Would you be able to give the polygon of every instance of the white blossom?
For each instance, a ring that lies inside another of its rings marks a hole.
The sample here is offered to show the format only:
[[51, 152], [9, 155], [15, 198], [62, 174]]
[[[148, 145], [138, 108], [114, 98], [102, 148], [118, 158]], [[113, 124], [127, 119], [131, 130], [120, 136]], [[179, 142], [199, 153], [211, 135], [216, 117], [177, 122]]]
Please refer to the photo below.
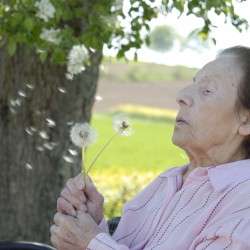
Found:
[[57, 45], [61, 42], [61, 38], [59, 37], [58, 36], [58, 35], [60, 31], [60, 29], [55, 29], [53, 28], [49, 29], [43, 28], [41, 33], [40, 36], [41, 39], [46, 41]]
[[84, 64], [86, 61], [88, 57], [88, 52], [85, 46], [83, 45], [76, 45], [74, 46], [73, 46], [69, 53], [68, 60], [67, 70], [69, 74], [73, 75], [78, 74], [85, 70]]
[[94, 143], [97, 136], [97, 131], [93, 128], [87, 123], [76, 123], [72, 128], [70, 132], [70, 137], [73, 143], [77, 146], [81, 148], [90, 146], [91, 145]]
[[39, 8], [38, 9], [38, 12], [36, 14], [37, 17], [42, 19], [46, 22], [51, 18], [53, 18], [55, 13], [55, 9], [54, 7], [49, 0], [40, 0], [35, 3], [35, 7]]

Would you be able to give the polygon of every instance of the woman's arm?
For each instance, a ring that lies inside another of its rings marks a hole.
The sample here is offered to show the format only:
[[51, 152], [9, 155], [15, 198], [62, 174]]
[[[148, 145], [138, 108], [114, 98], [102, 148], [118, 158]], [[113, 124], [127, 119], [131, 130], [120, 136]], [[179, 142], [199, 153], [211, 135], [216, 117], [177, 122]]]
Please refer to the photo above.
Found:
[[250, 218], [243, 218], [239, 216], [231, 220], [231, 219], [226, 223], [222, 222], [207, 228], [194, 240], [192, 245], [190, 246], [189, 250], [200, 250], [204, 249], [209, 250], [219, 249], [238, 250], [250, 249]]

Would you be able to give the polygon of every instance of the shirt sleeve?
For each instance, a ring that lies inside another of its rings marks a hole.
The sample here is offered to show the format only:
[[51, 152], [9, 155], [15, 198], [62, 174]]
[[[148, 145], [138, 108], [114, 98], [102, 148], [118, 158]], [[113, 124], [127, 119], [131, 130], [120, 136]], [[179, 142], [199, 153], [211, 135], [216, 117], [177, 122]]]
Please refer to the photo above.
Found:
[[87, 248], [87, 250], [129, 250], [129, 249], [126, 245], [120, 244], [119, 245], [116, 241], [111, 238], [111, 236], [105, 233], [101, 233], [91, 240], [91, 241]]
[[100, 228], [102, 232], [109, 234], [109, 230], [108, 225], [104, 217], [103, 218], [101, 222], [100, 221], [99, 228]]
[[250, 249], [250, 230], [249, 232], [250, 224], [250, 220], [245, 218], [237, 218], [222, 225], [218, 224], [204, 230], [194, 241], [189, 249], [190, 250], [204, 250], [202, 249], [211, 250], [217, 249], [240, 250], [245, 250]]

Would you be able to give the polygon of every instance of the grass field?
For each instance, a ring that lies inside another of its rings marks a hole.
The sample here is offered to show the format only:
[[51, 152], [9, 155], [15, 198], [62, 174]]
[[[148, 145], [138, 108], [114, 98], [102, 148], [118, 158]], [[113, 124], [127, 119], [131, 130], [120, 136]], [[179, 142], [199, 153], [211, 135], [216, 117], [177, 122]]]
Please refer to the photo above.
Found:
[[[183, 164], [186, 160], [182, 151], [173, 144], [171, 139], [173, 131], [173, 121], [169, 118], [152, 118], [140, 115], [132, 115], [130, 119], [131, 119], [135, 133], [131, 136], [127, 137], [119, 136], [114, 140], [99, 158], [91, 171], [98, 171], [106, 169], [112, 169], [115, 171], [118, 169], [123, 169], [130, 172], [134, 170], [148, 172], [146, 171], [156, 172], [160, 172], [172, 166]], [[92, 124], [99, 132], [98, 138], [94, 146], [90, 147], [87, 153], [87, 161], [90, 162], [94, 157], [102, 146], [114, 132], [112, 122], [112, 115], [94, 115], [92, 122]]]
[[101, 78], [109, 81], [124, 82], [132, 82], [137, 83], [141, 82], [146, 83], [155, 83], [153, 82], [162, 83], [166, 83], [167, 81], [192, 79], [193, 75], [197, 72], [197, 68], [190, 68], [183, 66], [170, 66], [153, 63], [138, 62], [132, 61], [127, 61], [124, 59], [118, 60], [112, 57], [105, 57], [103, 61], [103, 69], [101, 72]]
[[[141, 107], [129, 107], [120, 107], [118, 111], [126, 111], [129, 115], [135, 131], [135, 134], [129, 137], [118, 136], [103, 153], [90, 171], [90, 175], [98, 188], [105, 198], [105, 214], [107, 218], [113, 217], [121, 214], [121, 207], [126, 201], [130, 199], [159, 174], [168, 168], [186, 163], [187, 159], [182, 150], [172, 144], [171, 138], [173, 133], [174, 123], [173, 117], [175, 115], [173, 111], [163, 110]], [[98, 130], [99, 134], [96, 143], [88, 149], [87, 156], [87, 163], [88, 165], [108, 139], [114, 134], [113, 125], [113, 114], [99, 115], [93, 114], [92, 125]]]

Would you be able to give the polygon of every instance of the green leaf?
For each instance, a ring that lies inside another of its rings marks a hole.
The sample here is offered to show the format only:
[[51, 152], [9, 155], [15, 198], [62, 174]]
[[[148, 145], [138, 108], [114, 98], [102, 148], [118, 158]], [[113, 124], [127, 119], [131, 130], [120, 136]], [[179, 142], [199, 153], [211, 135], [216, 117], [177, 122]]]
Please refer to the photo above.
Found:
[[10, 56], [13, 56], [15, 54], [16, 50], [16, 40], [14, 38], [10, 38], [8, 43], [7, 50]]
[[55, 63], [63, 63], [66, 59], [66, 57], [62, 50], [60, 48], [56, 48], [53, 54], [52, 58], [52, 62]]
[[34, 28], [34, 23], [32, 19], [30, 18], [26, 18], [24, 21], [24, 25], [27, 30], [30, 31]]

